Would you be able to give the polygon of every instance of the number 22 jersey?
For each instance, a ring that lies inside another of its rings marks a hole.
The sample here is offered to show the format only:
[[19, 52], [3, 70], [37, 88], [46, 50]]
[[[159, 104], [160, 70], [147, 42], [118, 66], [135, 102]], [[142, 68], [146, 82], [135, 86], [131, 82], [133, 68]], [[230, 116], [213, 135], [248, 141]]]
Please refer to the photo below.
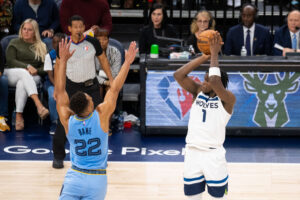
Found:
[[74, 115], [69, 118], [69, 131], [67, 135], [68, 140], [70, 144], [70, 159], [72, 164], [82, 169], [105, 169], [107, 165], [108, 147], [108, 134], [103, 131], [100, 125], [100, 120], [98, 112], [95, 109], [88, 117], [82, 118]]

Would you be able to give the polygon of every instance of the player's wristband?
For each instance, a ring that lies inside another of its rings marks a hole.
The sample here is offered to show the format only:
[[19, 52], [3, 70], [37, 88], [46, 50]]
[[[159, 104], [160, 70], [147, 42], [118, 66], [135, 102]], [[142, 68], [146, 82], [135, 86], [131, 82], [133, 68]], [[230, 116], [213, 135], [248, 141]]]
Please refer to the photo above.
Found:
[[217, 76], [221, 77], [221, 72], [219, 67], [210, 67], [209, 70], [209, 77], [212, 76]]

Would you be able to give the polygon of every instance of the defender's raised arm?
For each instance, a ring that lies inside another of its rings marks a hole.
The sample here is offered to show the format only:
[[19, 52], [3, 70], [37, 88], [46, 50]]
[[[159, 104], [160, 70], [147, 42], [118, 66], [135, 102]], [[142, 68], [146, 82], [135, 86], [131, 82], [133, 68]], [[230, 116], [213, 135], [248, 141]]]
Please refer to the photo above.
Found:
[[134, 60], [137, 52], [138, 52], [138, 49], [136, 47], [136, 42], [131, 42], [129, 48], [125, 53], [125, 60], [123, 64], [119, 73], [113, 81], [110, 88], [106, 94], [104, 100], [103, 105], [110, 105], [108, 106], [103, 106], [100, 104], [99, 106], [103, 107], [104, 110], [108, 110], [109, 114], [110, 114], [114, 111], [118, 95], [126, 79], [130, 66]]
[[67, 93], [65, 89], [66, 83], [66, 68], [68, 59], [72, 56], [75, 51], [74, 49], [72, 52], [69, 51], [70, 47], [71, 41], [67, 42], [67, 40], [63, 39], [59, 44], [59, 58], [61, 59], [57, 59], [55, 70], [55, 96], [57, 104], [57, 109], [61, 122], [66, 130], [66, 134], [67, 132], [67, 122], [71, 113], [70, 109], [69, 108], [69, 98]]

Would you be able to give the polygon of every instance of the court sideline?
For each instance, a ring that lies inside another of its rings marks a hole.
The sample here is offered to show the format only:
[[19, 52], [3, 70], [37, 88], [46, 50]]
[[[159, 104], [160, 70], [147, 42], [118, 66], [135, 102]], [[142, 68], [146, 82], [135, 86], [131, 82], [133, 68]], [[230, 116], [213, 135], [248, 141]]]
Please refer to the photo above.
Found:
[[[109, 140], [108, 184], [107, 200], [184, 200], [182, 180], [184, 151], [184, 136], [142, 136], [138, 130], [129, 129], [112, 135]], [[227, 137], [224, 145], [227, 151], [227, 155], [229, 174], [229, 200], [300, 200], [300, 138], [296, 137], [291, 138], [283, 137]], [[45, 127], [33, 126], [28, 128], [23, 132], [12, 132], [0, 135], [0, 200], [34, 200], [38, 199], [49, 200], [57, 199], [62, 185], [64, 176], [70, 164], [65, 160], [65, 168], [61, 170], [51, 168], [53, 155], [51, 151], [51, 137]], [[69, 153], [65, 159], [69, 160]]]
[[[108, 167], [108, 187], [107, 200], [184, 200], [182, 181], [183, 162], [109, 162]], [[293, 200], [300, 200], [300, 164], [262, 163], [229, 163], [228, 167], [230, 176], [229, 183], [229, 192], [228, 199], [235, 200], [280, 200], [284, 199]], [[0, 195], [1, 199], [10, 200], [33, 200], [38, 199], [49, 200], [58, 199], [58, 197], [64, 176], [70, 164], [68, 161], [65, 168], [61, 170], [52, 169], [50, 161], [0, 161]]]

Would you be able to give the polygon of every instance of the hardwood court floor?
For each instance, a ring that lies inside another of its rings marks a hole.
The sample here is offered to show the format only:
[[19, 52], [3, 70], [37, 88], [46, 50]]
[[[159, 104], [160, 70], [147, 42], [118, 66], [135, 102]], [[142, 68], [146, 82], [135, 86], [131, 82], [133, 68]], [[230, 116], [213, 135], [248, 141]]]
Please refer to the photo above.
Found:
[[[108, 190], [106, 200], [184, 200], [182, 181], [183, 162], [109, 162], [108, 167]], [[256, 163], [229, 163], [228, 166], [230, 175], [229, 184], [229, 191], [228, 200], [300, 200], [300, 164]], [[65, 161], [65, 168], [60, 170], [52, 169], [50, 161], [0, 161], [0, 200], [53, 200], [58, 199], [59, 192], [66, 172], [71, 163]]]

